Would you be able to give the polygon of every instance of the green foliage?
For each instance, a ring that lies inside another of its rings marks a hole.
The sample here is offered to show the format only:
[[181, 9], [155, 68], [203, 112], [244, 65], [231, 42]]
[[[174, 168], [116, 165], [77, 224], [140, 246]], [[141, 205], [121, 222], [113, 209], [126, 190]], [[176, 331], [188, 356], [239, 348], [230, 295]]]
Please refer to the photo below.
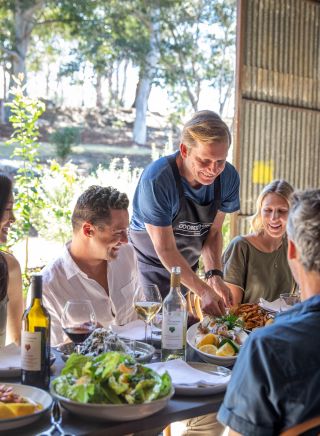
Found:
[[71, 225], [71, 219], [72, 211], [77, 194], [80, 195], [82, 188], [83, 180], [79, 174], [76, 166], [70, 163], [63, 166], [59, 165], [56, 161], [52, 161], [49, 168], [44, 168], [42, 181], [45, 191], [45, 204], [43, 209], [41, 210], [37, 219], [37, 226], [40, 236], [47, 240], [52, 240], [63, 243], [67, 242], [71, 237], [72, 230]]
[[15, 180], [15, 212], [17, 220], [10, 234], [10, 240], [14, 242], [26, 238], [26, 263], [23, 271], [26, 273], [28, 264], [28, 239], [31, 228], [34, 227], [35, 220], [44, 204], [43, 197], [43, 189], [41, 183], [41, 168], [38, 161], [38, 151], [39, 145], [37, 141], [38, 137], [38, 129], [36, 122], [45, 109], [44, 103], [38, 100], [30, 98], [25, 95], [25, 86], [22, 86], [23, 77], [20, 74], [19, 78], [13, 78], [17, 86], [10, 91], [13, 96], [13, 101], [7, 104], [11, 110], [11, 115], [9, 119], [12, 124], [14, 130], [10, 140], [6, 143], [15, 145], [14, 151], [12, 157], [17, 159], [22, 162], [22, 166], [18, 170]]
[[161, 65], [158, 76], [158, 85], [166, 87], [171, 101], [177, 112], [193, 110], [197, 111], [201, 89], [206, 81], [219, 92], [220, 113], [222, 112], [225, 102], [225, 96], [229, 97], [229, 89], [233, 84], [233, 73], [234, 67], [232, 62], [234, 55], [231, 49], [235, 44], [235, 23], [236, 5], [235, 0], [183, 0], [183, 6], [181, 0], [176, 0], [162, 17]]
[[231, 238], [230, 234], [231, 232], [231, 218], [230, 214], [226, 214], [222, 228], [223, 242], [223, 251], [227, 247], [230, 242]]
[[72, 211], [76, 201], [83, 191], [91, 185], [113, 186], [122, 192], [126, 192], [129, 198], [131, 207], [135, 188], [141, 173], [140, 169], [131, 169], [128, 159], [113, 159], [108, 169], [99, 166], [96, 171], [89, 175], [83, 176], [75, 165], [69, 163], [63, 166], [54, 161], [51, 162], [50, 168], [44, 169], [41, 183], [45, 188], [45, 203], [44, 208], [40, 211], [37, 220], [37, 228], [40, 236], [47, 240], [54, 240], [55, 242], [66, 243], [71, 237], [72, 232], [71, 221]]
[[72, 145], [77, 145], [80, 141], [80, 132], [79, 128], [75, 127], [65, 127], [57, 130], [51, 135], [50, 139], [55, 145], [57, 155], [63, 162], [72, 151]]

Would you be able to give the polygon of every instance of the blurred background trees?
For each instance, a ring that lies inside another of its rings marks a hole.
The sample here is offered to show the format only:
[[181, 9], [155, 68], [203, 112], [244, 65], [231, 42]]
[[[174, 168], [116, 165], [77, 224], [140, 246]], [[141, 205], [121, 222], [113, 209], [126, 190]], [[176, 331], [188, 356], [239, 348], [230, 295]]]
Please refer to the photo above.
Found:
[[199, 103], [209, 87], [215, 89], [213, 107], [223, 115], [232, 95], [234, 75], [234, 56], [236, 4], [235, 0], [115, 0], [91, 0], [3, 0], [0, 4], [0, 56], [2, 92], [4, 101], [9, 99], [8, 91], [14, 77], [23, 72], [28, 92], [37, 88], [37, 81], [45, 84], [41, 97], [60, 105], [66, 105], [66, 80], [70, 88], [81, 89], [82, 100], [76, 99], [73, 104], [88, 105], [88, 85], [95, 90], [95, 99], [89, 103], [101, 109], [105, 108], [130, 106], [135, 108], [135, 120], [132, 128], [133, 142], [142, 145], [148, 142], [146, 117], [151, 93], [155, 88], [165, 90], [169, 104], [165, 111], [167, 117], [173, 124], [185, 114], [199, 109]]

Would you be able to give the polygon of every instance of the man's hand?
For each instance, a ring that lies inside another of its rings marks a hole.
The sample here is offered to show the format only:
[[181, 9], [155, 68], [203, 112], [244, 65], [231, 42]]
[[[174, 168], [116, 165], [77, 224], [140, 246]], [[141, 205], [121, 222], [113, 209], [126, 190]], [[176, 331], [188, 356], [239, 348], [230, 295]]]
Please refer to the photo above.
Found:
[[233, 305], [233, 297], [231, 292], [229, 288], [225, 283], [221, 277], [217, 276], [213, 276], [207, 280], [207, 284], [212, 288], [213, 288], [216, 293], [222, 298], [225, 306], [229, 307]]
[[202, 289], [201, 296], [201, 307], [204, 314], [214, 315], [219, 316], [223, 315], [225, 312], [225, 307], [223, 299], [209, 286], [207, 285]]

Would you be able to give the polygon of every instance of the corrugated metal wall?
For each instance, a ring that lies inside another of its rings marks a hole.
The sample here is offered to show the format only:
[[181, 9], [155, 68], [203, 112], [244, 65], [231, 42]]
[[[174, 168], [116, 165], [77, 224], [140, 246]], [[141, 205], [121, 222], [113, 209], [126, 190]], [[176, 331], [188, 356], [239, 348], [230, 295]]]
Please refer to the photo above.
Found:
[[320, 2], [304, 0], [240, 0], [238, 4], [237, 77], [237, 87], [235, 147], [235, 161], [240, 173], [241, 181], [241, 208], [239, 218], [233, 224], [233, 234], [246, 232], [248, 227], [246, 218], [254, 212], [256, 199], [263, 186], [275, 178], [285, 178], [297, 188], [315, 187], [320, 186], [319, 168], [320, 154]]

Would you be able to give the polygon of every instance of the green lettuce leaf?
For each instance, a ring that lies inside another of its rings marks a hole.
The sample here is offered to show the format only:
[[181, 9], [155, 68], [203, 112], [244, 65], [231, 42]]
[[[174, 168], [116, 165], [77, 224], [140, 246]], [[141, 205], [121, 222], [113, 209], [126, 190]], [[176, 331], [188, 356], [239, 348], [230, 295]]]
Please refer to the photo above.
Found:
[[83, 373], [83, 368], [89, 361], [90, 363], [90, 356], [85, 356], [80, 354], [72, 353], [66, 362], [65, 366], [61, 372], [62, 375], [72, 374], [75, 377], [81, 377]]

